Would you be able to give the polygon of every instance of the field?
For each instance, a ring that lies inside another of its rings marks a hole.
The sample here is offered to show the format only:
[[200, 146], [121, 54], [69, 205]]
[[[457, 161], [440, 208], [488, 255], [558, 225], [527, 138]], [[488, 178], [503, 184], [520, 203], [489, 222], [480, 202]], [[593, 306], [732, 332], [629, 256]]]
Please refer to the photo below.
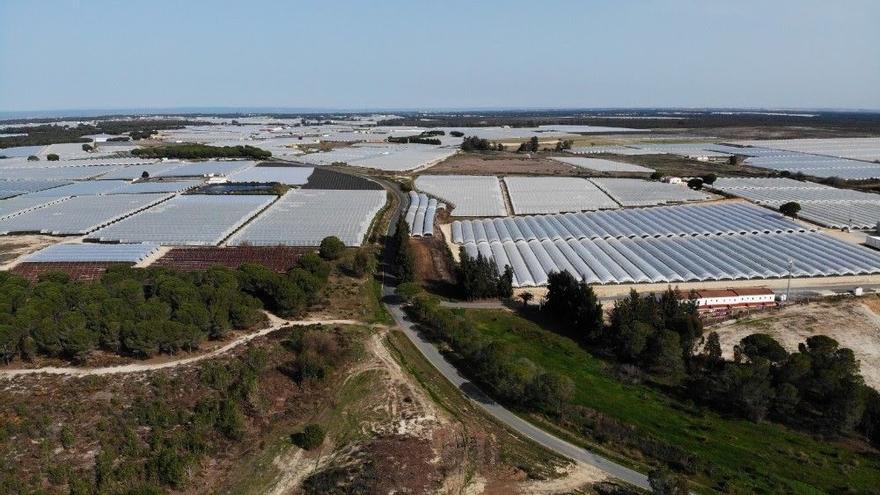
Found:
[[458, 153], [427, 169], [424, 173], [433, 174], [502, 175], [514, 175], [518, 174], [531, 175], [588, 175], [585, 170], [563, 163], [542, 157], [528, 157], [522, 154], [510, 153], [496, 153]]
[[66, 273], [72, 280], [83, 281], [91, 281], [99, 279], [106, 271], [110, 267], [120, 263], [106, 262], [48, 262], [44, 263], [40, 262], [24, 262], [18, 264], [10, 270], [10, 272], [35, 282], [42, 274], [50, 272], [59, 272]]
[[797, 350], [797, 345], [811, 335], [822, 334], [834, 338], [844, 347], [852, 349], [861, 366], [861, 373], [865, 379], [865, 383], [880, 391], [880, 315], [880, 298], [876, 296], [866, 296], [862, 299], [848, 299], [799, 305], [791, 305], [781, 310], [764, 313], [758, 313], [741, 319], [733, 324], [717, 326], [711, 329], [719, 333], [725, 357], [732, 358], [733, 348], [743, 337], [755, 333], [766, 333], [778, 341], [790, 352]]
[[252, 247], [242, 246], [234, 247], [214, 248], [210, 247], [198, 248], [173, 248], [151, 265], [160, 267], [186, 271], [203, 270], [213, 266], [223, 266], [234, 269], [245, 263], [259, 263], [278, 273], [284, 273], [294, 266], [302, 254], [315, 251], [313, 249], [278, 246], [266, 247]]
[[658, 155], [597, 155], [596, 158], [603, 158], [626, 162], [650, 168], [665, 176], [675, 176], [688, 177], [712, 174], [719, 176], [765, 176], [772, 175], [772, 171], [765, 169], [743, 165], [731, 165], [726, 160], [709, 161], [709, 162], [690, 159], [680, 156], [668, 154], [660, 154]]
[[[863, 451], [861, 446], [821, 441], [777, 425], [724, 418], [713, 413], [675, 400], [653, 388], [643, 385], [626, 385], [612, 377], [614, 373], [612, 367], [579, 347], [571, 340], [541, 328], [536, 324], [508, 312], [489, 310], [461, 310], [487, 336], [506, 345], [507, 352], [529, 359], [546, 369], [559, 372], [571, 378], [576, 386], [574, 403], [635, 426], [639, 431], [688, 451], [699, 459], [703, 467], [695, 478], [700, 483], [699, 492], [729, 491], [734, 484], [756, 493], [816, 493], [849, 489], [863, 492], [875, 489], [880, 462], [874, 451]], [[599, 444], [599, 448], [620, 451], [623, 446]], [[626, 453], [642, 462], [637, 451], [631, 446]], [[595, 439], [575, 437], [576, 440], [593, 443]], [[561, 429], [566, 435], [575, 433]]]

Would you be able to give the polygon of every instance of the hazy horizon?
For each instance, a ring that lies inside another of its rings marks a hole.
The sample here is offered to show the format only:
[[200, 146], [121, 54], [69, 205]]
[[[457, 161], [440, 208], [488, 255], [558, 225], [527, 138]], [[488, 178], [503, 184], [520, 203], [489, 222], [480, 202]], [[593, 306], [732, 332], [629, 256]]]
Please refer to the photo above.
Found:
[[880, 2], [853, 0], [832, 3], [789, 0], [769, 3], [752, 0], [732, 4], [684, 0], [628, 2], [594, 1], [507, 2], [502, 6], [453, 0], [439, 4], [352, 1], [291, 3], [275, 1], [184, 3], [162, 0], [146, 3], [58, 0], [37, 3], [13, 0], [0, 3], [0, 114], [91, 111], [241, 108], [307, 109], [317, 111], [547, 109], [770, 109], [879, 110], [880, 102], [880, 32], [873, 24], [880, 15]]

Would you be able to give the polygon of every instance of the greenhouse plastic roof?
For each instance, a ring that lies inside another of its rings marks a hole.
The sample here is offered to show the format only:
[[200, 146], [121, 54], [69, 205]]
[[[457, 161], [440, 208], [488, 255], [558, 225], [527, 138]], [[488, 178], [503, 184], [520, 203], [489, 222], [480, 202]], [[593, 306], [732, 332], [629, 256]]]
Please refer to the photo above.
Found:
[[[276, 196], [268, 195], [179, 195], [162, 204], [97, 231], [89, 237], [102, 241], [127, 242], [153, 242], [165, 245], [217, 245], [247, 221], [275, 200]], [[106, 196], [112, 198], [117, 196]]]
[[421, 175], [416, 179], [414, 184], [415, 188], [454, 206], [453, 215], [458, 217], [467, 216], [506, 216], [507, 212], [498, 178], [494, 176], [467, 176], [445, 175]]
[[230, 246], [246, 244], [258, 246], [286, 245], [291, 246], [318, 246], [325, 237], [336, 236], [347, 246], [360, 246], [374, 218], [386, 203], [386, 192], [382, 190], [336, 190], [296, 189], [288, 192], [258, 217], [234, 235], [229, 241]]
[[158, 245], [149, 243], [129, 244], [107, 244], [85, 243], [83, 244], [57, 244], [42, 249], [23, 258], [22, 262], [122, 262], [139, 263], [160, 249]]

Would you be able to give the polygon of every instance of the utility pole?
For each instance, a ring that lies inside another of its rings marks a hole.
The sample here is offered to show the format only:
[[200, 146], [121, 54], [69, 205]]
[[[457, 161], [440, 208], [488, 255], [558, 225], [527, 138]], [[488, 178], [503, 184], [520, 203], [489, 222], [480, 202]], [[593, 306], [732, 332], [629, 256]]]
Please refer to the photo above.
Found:
[[789, 270], [786, 291], [785, 304], [789, 303], [788, 302], [790, 297], [790, 293], [791, 281], [794, 265], [794, 260], [789, 258], [788, 263], [788, 268]]

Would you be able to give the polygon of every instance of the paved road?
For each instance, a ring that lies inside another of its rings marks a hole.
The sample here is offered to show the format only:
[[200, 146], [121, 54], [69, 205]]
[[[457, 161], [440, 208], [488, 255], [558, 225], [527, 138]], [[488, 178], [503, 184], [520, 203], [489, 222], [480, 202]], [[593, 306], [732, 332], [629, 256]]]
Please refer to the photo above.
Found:
[[[432, 343], [424, 339], [415, 329], [413, 323], [406, 318], [402, 308], [401, 301], [396, 292], [393, 276], [386, 274], [390, 254], [386, 248], [386, 256], [382, 265], [382, 287], [384, 304], [400, 328], [430, 363], [468, 398], [473, 401], [494, 418], [521, 435], [554, 452], [571, 459], [593, 466], [606, 473], [611, 477], [650, 491], [647, 476], [573, 444], [546, 432], [516, 415], [493, 400], [481, 391], [479, 387], [462, 375], [437, 349]], [[407, 206], [408, 200], [394, 184], [380, 180], [381, 183], [401, 200], [399, 210], [389, 226], [388, 233], [389, 238], [394, 234], [397, 216]]]

